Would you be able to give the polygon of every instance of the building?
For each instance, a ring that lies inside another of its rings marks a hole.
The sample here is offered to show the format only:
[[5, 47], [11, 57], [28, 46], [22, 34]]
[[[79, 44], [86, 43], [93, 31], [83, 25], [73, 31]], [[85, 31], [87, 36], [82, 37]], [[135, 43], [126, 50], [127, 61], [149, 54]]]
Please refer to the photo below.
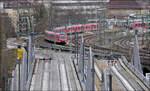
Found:
[[135, 0], [111, 0], [109, 1], [111, 2], [107, 3], [107, 7], [109, 10], [109, 14], [114, 15], [121, 15], [119, 14], [123, 15], [136, 14], [145, 14], [149, 13], [150, 6], [149, 1]]
[[[55, 19], [54, 23], [56, 24], [56, 23], [60, 24], [64, 23], [68, 23], [70, 21], [74, 21], [75, 23], [79, 23], [81, 19], [78, 18], [82, 18], [82, 21], [89, 19], [92, 19], [97, 17], [97, 9], [102, 8], [105, 4], [109, 2], [109, 0], [53, 0], [50, 2], [49, 0], [49, 2], [46, 0], [43, 1], [43, 2], [47, 8], [50, 7], [52, 7], [53, 10], [50, 10], [48, 11], [53, 12], [53, 17], [54, 15], [53, 19]], [[64, 20], [65, 21], [60, 21], [60, 20]], [[79, 22], [76, 21], [78, 20]], [[67, 20], [68, 19], [70, 20]]]
[[27, 1], [29, 0], [1, 0], [0, 3], [3, 3], [3, 5], [2, 5], [4, 9], [17, 9], [18, 7], [21, 8], [26, 8], [32, 6], [29, 4], [32, 4]]
[[17, 24], [18, 16], [18, 12], [21, 13], [28, 12], [29, 11], [28, 8], [30, 8], [32, 3], [28, 2], [28, 0], [1, 0], [0, 3], [0, 12], [4, 14], [8, 14], [8, 16], [2, 16], [5, 17], [10, 17], [11, 19], [11, 24], [13, 24], [13, 25], [15, 29], [16, 30], [12, 30], [16, 32], [17, 32], [18, 30], [19, 32]]

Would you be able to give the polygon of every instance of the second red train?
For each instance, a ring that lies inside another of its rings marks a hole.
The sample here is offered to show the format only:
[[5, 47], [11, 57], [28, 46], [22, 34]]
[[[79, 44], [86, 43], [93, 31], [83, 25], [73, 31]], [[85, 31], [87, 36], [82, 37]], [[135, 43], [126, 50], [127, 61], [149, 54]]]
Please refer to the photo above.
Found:
[[49, 41], [60, 42], [65, 42], [66, 43], [68, 41], [67, 34], [71, 33], [80, 32], [91, 31], [89, 30], [93, 31], [98, 29], [98, 23], [89, 23], [91, 24], [86, 24], [72, 25], [60, 27], [53, 28], [51, 29], [47, 29], [44, 31], [45, 35], [45, 39]]

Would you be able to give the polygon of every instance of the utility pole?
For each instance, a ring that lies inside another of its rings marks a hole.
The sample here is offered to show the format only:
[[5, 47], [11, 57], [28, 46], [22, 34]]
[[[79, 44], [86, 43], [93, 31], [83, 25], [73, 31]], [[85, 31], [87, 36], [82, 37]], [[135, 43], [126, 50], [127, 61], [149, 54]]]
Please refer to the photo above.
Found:
[[94, 63], [92, 51], [91, 46], [89, 49], [88, 62], [87, 76], [86, 81], [86, 90], [93, 91], [94, 89], [95, 84], [94, 83]]
[[76, 65], [78, 65], [78, 33], [76, 29], [75, 30], [75, 42], [76, 40], [75, 49], [75, 57], [77, 58], [77, 62]]
[[[22, 90], [20, 88], [20, 64], [21, 60], [22, 59], [18, 58], [18, 90]], [[20, 47], [22, 46], [18, 46], [18, 49], [22, 48]]]
[[[143, 34], [144, 28], [143, 30], [144, 26], [144, 18], [142, 14], [142, 45], [144, 45], [144, 32]], [[145, 22], [145, 24], [146, 24], [146, 23]]]
[[19, 33], [18, 33], [20, 29], [19, 28], [19, 0], [17, 0], [17, 38], [19, 38]]
[[[2, 40], [0, 40], [0, 90], [3, 90], [1, 89], [2, 83], [2, 48], [3, 50], [2, 46], [3, 42], [2, 44]], [[2, 33], [3, 35], [2, 30], [2, 26], [0, 25], [0, 35], [0, 39], [2, 39]], [[2, 23], [1, 17], [0, 16], [0, 23], [1, 25]]]
[[21, 45], [18, 45], [18, 49], [17, 47], [14, 51], [16, 58], [17, 56], [18, 62], [18, 82], [17, 87], [18, 85], [17, 90], [22, 90], [20, 89], [21, 87], [20, 83], [21, 85], [20, 80], [21, 82], [20, 77], [21, 79], [20, 74], [20, 67], [21, 61], [23, 50], [21, 47]]
[[77, 34], [77, 65], [79, 61], [78, 58], [78, 51], [79, 47], [78, 42], [78, 31]]
[[[69, 30], [70, 38], [70, 53], [72, 53], [72, 41], [71, 30]], [[69, 21], [69, 27], [71, 25], [70, 22], [70, 18]], [[67, 36], [67, 33], [66, 34]]]
[[99, 44], [102, 45], [102, 39], [101, 35], [102, 37], [101, 31], [102, 33], [102, 28], [100, 27], [104, 27], [102, 25], [102, 21], [104, 21], [104, 19], [101, 19], [105, 17], [102, 17], [102, 13], [104, 13], [102, 11], [107, 9], [105, 8], [99, 8], [101, 9], [97, 9], [97, 17], [98, 15], [98, 11], [99, 13]]
[[139, 70], [139, 72], [143, 73], [141, 65], [140, 57], [139, 52], [139, 48], [137, 36], [137, 32], [134, 39], [134, 44], [133, 53], [131, 61], [132, 61], [132, 65], [136, 68], [135, 69]]
[[80, 55], [79, 59], [80, 57], [79, 64], [78, 68], [80, 73], [81, 73], [82, 77], [83, 78], [81, 78], [83, 82], [84, 80], [84, 40], [82, 35], [80, 46]]
[[98, 15], [98, 11], [99, 13], [99, 43], [101, 46], [101, 9], [99, 10], [98, 8], [97, 13], [97, 17]]
[[106, 24], [106, 11], [104, 11], [104, 27], [103, 31], [104, 35], [104, 46], [105, 44], [105, 39], [106, 41], [105, 36]]

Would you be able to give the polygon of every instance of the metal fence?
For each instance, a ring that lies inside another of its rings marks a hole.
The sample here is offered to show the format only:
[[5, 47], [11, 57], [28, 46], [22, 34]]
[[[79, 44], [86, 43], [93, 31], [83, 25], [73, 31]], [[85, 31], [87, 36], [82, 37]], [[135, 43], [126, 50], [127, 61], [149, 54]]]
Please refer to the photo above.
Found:
[[150, 81], [146, 79], [146, 77], [138, 70], [129, 62], [127, 60], [124, 55], [123, 57], [122, 55], [122, 59], [124, 63], [136, 76], [149, 88], [150, 88]]

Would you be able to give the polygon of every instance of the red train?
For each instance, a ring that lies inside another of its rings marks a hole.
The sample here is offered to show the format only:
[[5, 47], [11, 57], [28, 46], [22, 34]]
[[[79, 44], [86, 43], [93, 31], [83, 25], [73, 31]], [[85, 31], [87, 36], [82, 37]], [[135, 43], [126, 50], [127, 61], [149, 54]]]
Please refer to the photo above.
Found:
[[80, 32], [92, 30], [97, 30], [98, 28], [98, 23], [89, 23], [91, 24], [86, 24], [72, 25], [68, 26], [58, 27], [54, 28], [51, 30], [46, 29], [45, 32], [45, 39], [50, 41], [61, 42], [67, 42], [67, 38], [68, 40], [67, 35], [69, 33]]
[[139, 28], [150, 29], [150, 23], [145, 23], [139, 22], [135, 22], [128, 27], [131, 29]]
[[63, 32], [72, 33], [77, 32], [81, 32], [91, 30], [97, 30], [98, 26], [98, 23], [92, 23], [88, 24], [84, 24], [74, 25], [59, 27], [53, 28], [52, 31]]
[[67, 42], [67, 36], [65, 32], [58, 33], [56, 32], [45, 30], [45, 39], [50, 41], [57, 42]]

